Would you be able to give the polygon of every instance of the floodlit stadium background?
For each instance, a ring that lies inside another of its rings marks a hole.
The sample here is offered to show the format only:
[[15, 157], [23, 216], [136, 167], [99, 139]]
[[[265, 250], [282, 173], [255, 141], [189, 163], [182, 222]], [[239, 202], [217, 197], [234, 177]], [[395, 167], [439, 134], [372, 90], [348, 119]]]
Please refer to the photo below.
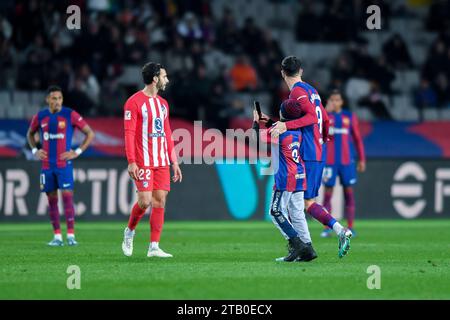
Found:
[[[129, 95], [141, 88], [140, 67], [149, 60], [161, 62], [167, 67], [171, 84], [163, 95], [170, 103], [172, 129], [182, 128], [194, 132], [194, 120], [201, 121], [204, 129], [250, 128], [253, 100], [259, 100], [265, 112], [276, 115], [280, 102], [289, 95], [279, 73], [281, 58], [292, 53], [304, 61], [304, 80], [316, 86], [324, 101], [331, 89], [337, 88], [343, 91], [349, 108], [359, 116], [368, 160], [367, 172], [360, 175], [356, 191], [356, 219], [393, 218], [397, 219], [449, 217], [450, 199], [450, 139], [450, 45], [449, 2], [420, 0], [400, 1], [298, 1], [280, 0], [148, 1], [91, 0], [67, 1], [22, 1], [2, 0], [0, 7], [0, 221], [47, 221], [45, 196], [40, 195], [38, 182], [39, 162], [33, 161], [25, 137], [31, 116], [44, 106], [45, 89], [51, 84], [59, 84], [64, 90], [65, 104], [84, 115], [97, 134], [94, 143], [75, 163], [75, 201], [79, 220], [126, 220], [134, 194], [127, 175], [124, 154], [122, 114], [123, 104]], [[167, 209], [168, 220], [195, 220], [262, 219], [266, 216], [272, 182], [271, 177], [259, 176], [254, 165], [182, 165], [185, 178], [182, 184], [173, 187]], [[381, 9], [381, 30], [368, 30], [366, 7], [375, 4]], [[68, 30], [66, 8], [76, 4], [81, 10], [81, 30]], [[342, 216], [342, 199], [338, 189], [333, 199], [336, 216]], [[193, 147], [188, 157], [199, 158], [198, 149]], [[80, 143], [81, 137], [77, 135], [74, 142]]]

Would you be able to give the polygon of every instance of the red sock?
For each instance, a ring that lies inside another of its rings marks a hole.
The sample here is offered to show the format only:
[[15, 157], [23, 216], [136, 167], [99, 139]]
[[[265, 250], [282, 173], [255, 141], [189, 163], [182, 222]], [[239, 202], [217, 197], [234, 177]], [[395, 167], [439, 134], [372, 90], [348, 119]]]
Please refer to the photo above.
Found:
[[60, 227], [60, 221], [58, 205], [58, 196], [52, 196], [48, 195], [49, 211], [49, 213], [51, 221], [53, 228], [54, 234], [61, 234]]
[[328, 212], [331, 212], [331, 200], [333, 192], [333, 190], [326, 190], [324, 193], [324, 198], [323, 205]]
[[151, 242], [159, 242], [164, 222], [164, 208], [152, 208], [151, 216], [150, 218], [151, 236], [150, 238]]
[[138, 203], [136, 203], [133, 207], [131, 213], [128, 224], [128, 228], [131, 230], [134, 230], [142, 217], [145, 213], [146, 209], [143, 209], [139, 207]]
[[355, 201], [353, 191], [352, 189], [348, 189], [344, 191], [345, 207], [345, 215], [347, 219], [347, 223], [349, 228], [353, 228], [355, 213]]
[[75, 214], [73, 200], [73, 194], [71, 193], [63, 192], [63, 198], [65, 217], [66, 217], [67, 231], [68, 234], [74, 234]]

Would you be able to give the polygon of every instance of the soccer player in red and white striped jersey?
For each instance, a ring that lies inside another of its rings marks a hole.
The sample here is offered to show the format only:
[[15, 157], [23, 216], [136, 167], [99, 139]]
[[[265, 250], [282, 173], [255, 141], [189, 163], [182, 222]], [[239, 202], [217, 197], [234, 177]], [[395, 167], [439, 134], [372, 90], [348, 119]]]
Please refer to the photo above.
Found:
[[125, 103], [124, 110], [125, 146], [130, 177], [135, 181], [138, 193], [138, 200], [132, 210], [127, 227], [124, 232], [124, 240], [122, 246], [123, 251], [126, 256], [131, 256], [133, 249], [133, 240], [136, 226], [144, 214], [147, 208], [151, 206], [150, 223], [150, 244], [147, 257], [172, 257], [172, 255], [165, 252], [158, 247], [164, 221], [164, 211], [167, 195], [170, 190], [170, 164], [174, 173], [173, 182], [182, 181], [182, 174], [174, 150], [174, 145], [169, 120], [169, 107], [167, 101], [158, 95], [158, 91], [164, 91], [169, 82], [165, 68], [157, 63], [149, 62], [142, 68], [142, 75], [145, 87], [131, 96]]

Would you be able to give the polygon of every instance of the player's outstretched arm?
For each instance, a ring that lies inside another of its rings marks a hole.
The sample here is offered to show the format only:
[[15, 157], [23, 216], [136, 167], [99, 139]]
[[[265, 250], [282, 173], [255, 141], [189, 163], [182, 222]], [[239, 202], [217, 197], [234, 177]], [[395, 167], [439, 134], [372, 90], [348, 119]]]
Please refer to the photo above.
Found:
[[276, 122], [269, 130], [270, 133], [273, 139], [277, 137], [288, 130], [296, 130], [301, 128], [307, 126], [317, 123], [317, 117], [315, 113], [315, 108], [309, 103], [302, 106], [301, 107], [305, 114], [305, 115], [297, 119], [284, 122], [280, 121]]

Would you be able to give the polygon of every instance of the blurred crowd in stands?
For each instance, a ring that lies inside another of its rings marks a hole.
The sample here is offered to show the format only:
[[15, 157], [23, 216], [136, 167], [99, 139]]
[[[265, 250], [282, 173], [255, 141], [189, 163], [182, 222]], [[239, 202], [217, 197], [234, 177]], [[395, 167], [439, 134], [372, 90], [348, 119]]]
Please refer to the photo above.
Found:
[[[270, 26], [261, 27], [249, 16], [241, 26], [237, 22], [235, 9], [224, 6], [221, 16], [215, 16], [208, 0], [133, 1], [129, 0], [74, 0], [69, 3], [79, 5], [82, 13], [81, 30], [67, 30], [66, 23], [68, 1], [2, 0], [0, 6], [0, 89], [43, 90], [50, 84], [58, 84], [64, 89], [66, 103], [85, 115], [121, 115], [124, 101], [138, 87], [122, 85], [119, 80], [126, 65], [141, 65], [150, 60], [162, 62], [167, 68], [171, 82], [167, 96], [175, 114], [190, 119], [206, 119], [216, 126], [224, 128], [230, 118], [241, 115], [246, 107], [240, 100], [235, 98], [235, 93], [261, 91], [270, 93], [274, 111], [288, 92], [280, 76], [280, 62], [284, 55], [293, 53], [283, 51], [278, 39], [274, 38]], [[390, 15], [407, 15], [409, 11], [391, 12], [389, 1], [341, 0], [326, 0], [325, 10], [318, 12], [314, 1], [302, 1], [298, 15], [294, 10], [295, 28], [295, 39], [300, 42], [326, 42], [348, 43], [347, 49], [332, 62], [330, 86], [324, 87], [308, 78], [324, 97], [332, 88], [341, 88], [355, 77], [370, 81], [370, 94], [361, 98], [360, 104], [370, 108], [378, 119], [390, 119], [388, 107], [379, 94], [390, 94], [396, 70], [419, 69], [421, 74], [420, 86], [411, 94], [418, 108], [450, 106], [450, 1], [436, 1], [430, 6], [427, 20], [423, 21], [425, 30], [436, 33], [436, 37], [430, 49], [424, 65], [415, 65], [410, 51], [401, 34], [395, 34], [383, 44], [382, 54], [374, 57], [368, 53], [366, 40], [358, 34], [365, 28], [366, 8], [370, 3], [379, 5], [383, 13], [383, 21], [388, 27]], [[230, 66], [215, 64], [215, 56], [229, 55], [233, 60]]]

